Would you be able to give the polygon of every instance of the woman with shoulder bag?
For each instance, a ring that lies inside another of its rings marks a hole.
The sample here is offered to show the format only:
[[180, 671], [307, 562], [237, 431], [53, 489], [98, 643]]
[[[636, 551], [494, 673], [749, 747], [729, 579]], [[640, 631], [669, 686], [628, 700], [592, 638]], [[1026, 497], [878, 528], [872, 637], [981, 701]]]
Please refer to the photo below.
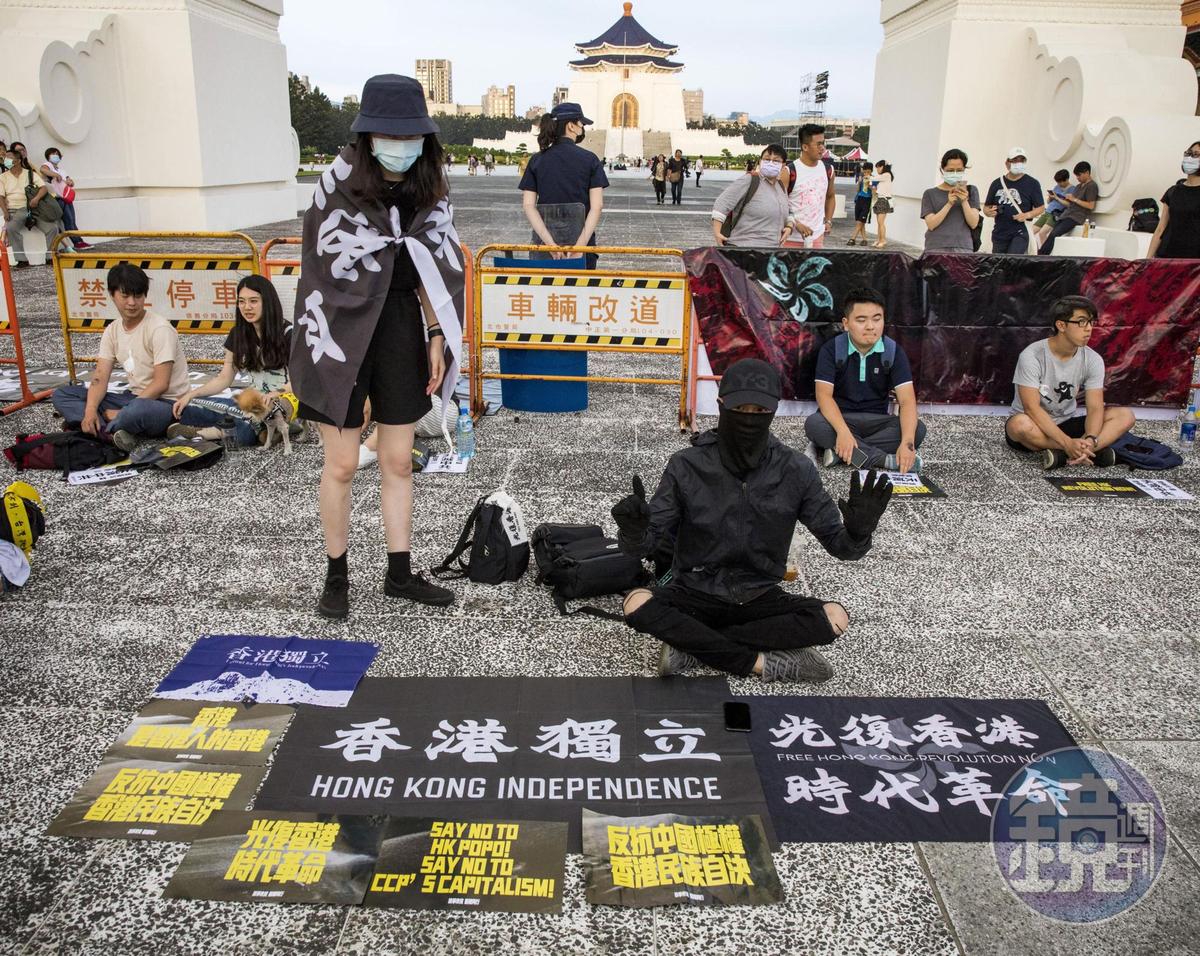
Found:
[[[49, 190], [55, 197], [62, 211], [62, 229], [69, 232], [77, 230], [77, 222], [75, 216], [74, 202], [76, 194], [74, 181], [61, 168], [61, 151], [54, 147], [49, 147], [44, 154], [45, 161], [40, 168], [40, 172]], [[70, 239], [76, 251], [88, 250], [92, 246], [81, 237], [75, 236]]]
[[44, 234], [47, 248], [46, 265], [50, 264], [54, 238], [60, 230], [61, 210], [49, 194], [41, 177], [28, 163], [23, 144], [13, 141], [4, 160], [5, 171], [0, 177], [0, 213], [3, 217], [7, 242], [12, 247], [18, 268], [28, 267], [30, 263], [24, 249], [25, 230], [37, 229]]
[[920, 214], [927, 227], [924, 248], [926, 252], [955, 252], [970, 253], [974, 251], [973, 232], [981, 222], [980, 201], [976, 186], [966, 184], [967, 155], [960, 149], [949, 149], [943, 156], [940, 164], [942, 183], [923, 192]]
[[382, 74], [366, 81], [359, 112], [351, 127], [356, 138], [321, 176], [303, 223], [302, 264], [288, 378], [300, 402], [299, 417], [320, 424], [325, 454], [320, 486], [320, 511], [327, 558], [324, 588], [316, 610], [324, 617], [339, 619], [349, 614], [348, 541], [351, 487], [359, 461], [359, 437], [368, 397], [380, 435], [381, 506], [388, 556], [384, 594], [430, 605], [448, 606], [455, 594], [412, 572], [410, 555], [413, 500], [412, 455], [415, 423], [431, 409], [431, 395], [441, 388], [444, 407], [450, 407], [462, 344], [464, 261], [452, 217], [437, 126], [429, 117], [423, 89], [414, 78]]
[[886, 230], [886, 218], [892, 211], [892, 198], [893, 174], [891, 165], [885, 161], [881, 160], [875, 164], [875, 176], [872, 181], [872, 187], [875, 198], [873, 206], [873, 211], [876, 217], [878, 240], [872, 245], [876, 248], [883, 248], [887, 245]]

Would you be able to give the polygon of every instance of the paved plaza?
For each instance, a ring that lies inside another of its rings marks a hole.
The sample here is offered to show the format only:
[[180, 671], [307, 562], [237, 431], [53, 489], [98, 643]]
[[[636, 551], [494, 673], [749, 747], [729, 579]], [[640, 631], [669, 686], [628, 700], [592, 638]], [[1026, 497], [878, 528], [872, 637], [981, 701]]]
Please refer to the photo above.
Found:
[[[0, 785], [0, 951], [16, 953], [161, 954], [696, 954], [1200, 954], [1196, 888], [1200, 879], [1200, 591], [1200, 503], [1064, 499], [1033, 462], [1006, 449], [998, 417], [931, 416], [923, 458], [946, 500], [891, 503], [864, 561], [839, 564], [802, 530], [793, 544], [794, 590], [845, 604], [852, 627], [828, 652], [837, 676], [820, 686], [730, 680], [734, 693], [1043, 699], [1078, 740], [1125, 758], [1152, 782], [1166, 808], [1171, 836], [1165, 866], [1148, 898], [1109, 922], [1073, 926], [1039, 917], [1007, 891], [988, 843], [789, 843], [774, 855], [787, 900], [773, 907], [597, 908], [584, 903], [580, 856], [569, 857], [562, 915], [530, 916], [172, 901], [159, 898], [186, 845], [44, 837], [46, 826], [185, 650], [204, 633], [326, 636], [379, 643], [371, 674], [385, 676], [648, 676], [655, 673], [658, 645], [618, 623], [559, 615], [532, 576], [498, 587], [461, 583], [455, 605], [442, 611], [393, 601], [381, 593], [385, 562], [377, 470], [362, 471], [355, 480], [350, 553], [352, 617], [332, 624], [313, 613], [325, 566], [315, 499], [321, 451], [303, 444], [294, 453], [235, 450], [213, 468], [193, 474], [146, 474], [117, 487], [69, 488], [49, 471], [32, 475], [47, 504], [48, 533], [36, 547], [29, 586], [0, 601]], [[417, 476], [413, 566], [428, 567], [448, 553], [475, 498], [501, 487], [517, 498], [528, 521], [597, 522], [613, 531], [609, 510], [637, 472], [651, 485], [686, 439], [676, 430], [676, 394], [661, 386], [593, 385], [588, 411], [562, 417], [502, 411], [477, 426], [478, 455], [466, 476]], [[603, 244], [687, 248], [709, 243], [708, 212], [721, 184], [687, 185], [683, 207], [656, 206], [647, 180], [614, 179], [599, 232]], [[453, 195], [461, 239], [472, 247], [527, 238], [515, 178], [454, 176]], [[51, 268], [30, 268], [14, 275], [30, 366], [64, 367]], [[58, 426], [47, 402], [0, 419], [0, 440]], [[666, 359], [591, 356], [594, 372], [663, 374], [672, 367]], [[1168, 478], [1200, 498], [1200, 470], [1191, 459]], [[300, 233], [297, 220], [246, 229], [257, 240]], [[774, 431], [783, 441], [804, 445], [800, 419], [779, 419]], [[847, 471], [821, 473], [831, 494], [846, 495]], [[1169, 442], [1172, 425], [1148, 421], [1137, 432]], [[187, 348], [213, 355], [218, 339], [190, 337]], [[840, 220], [831, 244], [842, 247], [851, 227]]]

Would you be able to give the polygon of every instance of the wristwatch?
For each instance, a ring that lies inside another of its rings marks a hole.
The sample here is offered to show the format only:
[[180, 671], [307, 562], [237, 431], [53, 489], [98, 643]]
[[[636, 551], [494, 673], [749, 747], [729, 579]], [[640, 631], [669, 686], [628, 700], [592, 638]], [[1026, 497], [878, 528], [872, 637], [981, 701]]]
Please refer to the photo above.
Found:
[[1093, 435], [1089, 434], [1086, 434], [1082, 437], [1085, 439], [1090, 439], [1094, 443], [1098, 443], [1098, 436]]

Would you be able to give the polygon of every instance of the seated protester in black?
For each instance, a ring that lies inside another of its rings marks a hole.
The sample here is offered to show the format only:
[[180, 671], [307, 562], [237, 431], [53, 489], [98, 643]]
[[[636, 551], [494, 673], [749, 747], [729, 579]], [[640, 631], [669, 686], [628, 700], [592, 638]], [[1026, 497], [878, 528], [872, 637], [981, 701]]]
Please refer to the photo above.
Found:
[[[843, 333], [827, 341], [818, 353], [814, 387], [818, 410], [805, 419], [805, 432], [827, 468], [841, 461], [856, 467], [882, 468], [892, 472], [919, 473], [922, 463], [917, 451], [925, 437], [926, 426], [918, 420], [917, 403], [910, 364], [904, 350], [884, 333], [884, 297], [874, 289], [860, 288], [848, 292], [843, 307]], [[888, 413], [889, 394], [894, 392], [899, 414]]]
[[624, 599], [626, 622], [663, 642], [658, 670], [662, 676], [677, 674], [701, 663], [738, 676], [760, 675], [764, 681], [793, 680], [822, 681], [832, 676], [832, 667], [814, 646], [829, 644], [846, 631], [850, 619], [841, 604], [787, 593], [777, 585], [783, 579], [795, 522], [802, 522], [834, 557], [854, 561], [869, 552], [873, 532], [890, 499], [892, 487], [885, 477], [870, 473], [864, 486], [855, 472], [848, 500], [836, 505], [823, 488], [814, 465], [799, 452], [772, 437], [769, 429], [782, 392], [778, 373], [765, 362], [747, 358], [728, 368], [719, 387], [720, 416], [717, 429], [700, 434], [693, 445], [672, 455], [653, 498], [647, 503], [640, 479], [634, 478], [634, 492], [612, 508], [622, 551], [645, 557], [670, 546], [673, 559], [667, 581], [651, 590], [635, 589]]

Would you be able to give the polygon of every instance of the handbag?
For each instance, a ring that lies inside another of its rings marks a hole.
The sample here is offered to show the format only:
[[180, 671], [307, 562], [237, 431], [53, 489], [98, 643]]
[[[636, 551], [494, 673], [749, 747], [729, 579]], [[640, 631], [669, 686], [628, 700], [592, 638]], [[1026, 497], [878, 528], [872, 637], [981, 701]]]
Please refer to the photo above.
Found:
[[32, 217], [37, 221], [50, 222], [61, 222], [63, 215], [62, 208], [54, 197], [47, 191], [47, 195], [34, 207], [32, 202], [38, 191], [43, 187], [34, 186], [32, 170], [27, 170], [28, 184], [25, 189], [27, 204], [27, 218]]
[[672, 183], [677, 183], [681, 181], [681, 173], [678, 169], [674, 171], [669, 171], [667, 175], [668, 181]]

